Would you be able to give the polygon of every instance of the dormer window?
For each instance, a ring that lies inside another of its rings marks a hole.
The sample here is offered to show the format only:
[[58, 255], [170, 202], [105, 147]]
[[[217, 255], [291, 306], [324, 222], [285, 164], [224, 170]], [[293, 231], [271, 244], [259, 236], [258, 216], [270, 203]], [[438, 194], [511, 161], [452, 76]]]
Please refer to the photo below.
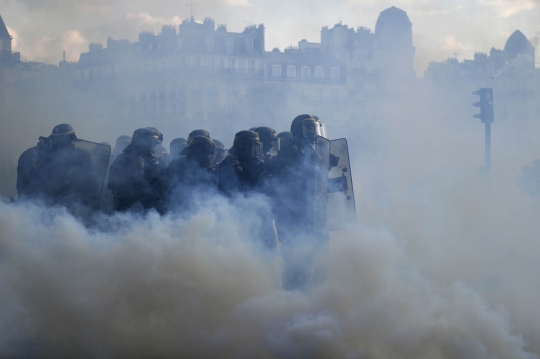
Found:
[[338, 80], [340, 77], [340, 69], [338, 68], [332, 68], [331, 71], [331, 79], [336, 80]]
[[281, 77], [281, 66], [279, 65], [273, 65], [272, 72], [273, 77]]
[[301, 74], [302, 78], [309, 78], [310, 76], [310, 67], [306, 66], [303, 66], [301, 70]]
[[324, 78], [324, 71], [323, 67], [316, 67], [315, 70], [315, 78], [320, 79]]

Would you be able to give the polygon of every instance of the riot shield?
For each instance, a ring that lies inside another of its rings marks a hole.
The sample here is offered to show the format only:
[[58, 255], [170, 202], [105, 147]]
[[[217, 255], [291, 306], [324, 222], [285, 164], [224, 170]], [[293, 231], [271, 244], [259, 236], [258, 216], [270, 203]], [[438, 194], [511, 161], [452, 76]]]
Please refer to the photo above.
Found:
[[102, 194], [111, 153], [111, 146], [87, 141], [79, 139], [75, 139], [73, 143], [76, 148], [83, 150], [89, 154], [92, 160], [93, 174], [95, 177], [97, 184], [95, 189], [96, 193], [88, 198], [90, 198], [85, 204], [88, 209], [92, 211], [97, 211], [100, 206], [100, 201]]
[[330, 149], [331, 145], [328, 139], [318, 136], [315, 142], [316, 163], [315, 164], [314, 194], [313, 209], [313, 228], [315, 232], [325, 234], [327, 230], [326, 224], [327, 218], [327, 202], [328, 176]]
[[336, 230], [343, 229], [348, 226], [357, 222], [357, 218], [354, 194], [347, 140], [343, 139], [331, 140], [331, 153], [337, 160], [336, 166], [332, 167], [329, 173], [328, 187], [327, 230]]

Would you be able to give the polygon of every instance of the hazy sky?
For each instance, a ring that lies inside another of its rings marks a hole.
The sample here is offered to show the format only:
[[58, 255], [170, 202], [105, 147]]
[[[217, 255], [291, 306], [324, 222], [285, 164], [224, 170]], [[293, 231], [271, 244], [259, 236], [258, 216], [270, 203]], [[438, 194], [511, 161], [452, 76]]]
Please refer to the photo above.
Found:
[[[376, 20], [381, 11], [391, 6], [399, 7], [407, 12], [413, 24], [414, 43], [417, 49], [416, 69], [420, 77], [430, 61], [441, 60], [458, 55], [458, 59], [471, 58], [475, 51], [489, 51], [492, 47], [503, 48], [507, 37], [518, 28], [534, 43], [538, 45], [540, 34], [540, 0], [340, 0], [332, 1], [310, 0], [276, 1], [260, 0], [198, 0], [193, 7], [195, 18], [213, 17], [217, 23], [225, 23], [230, 31], [239, 31], [251, 23], [264, 23], [266, 27], [266, 50], [276, 47], [283, 48], [305, 38], [310, 41], [320, 41], [320, 27], [332, 26], [340, 21], [352, 27], [364, 26], [374, 30]], [[21, 51], [23, 59], [57, 63], [65, 49], [68, 60], [77, 60], [81, 52], [85, 52], [90, 41], [105, 44], [108, 36], [135, 41], [141, 30], [159, 30], [163, 24], [178, 24], [191, 13], [187, 1], [157, 0], [151, 1], [131, 0], [0, 0], [0, 13], [15, 41], [15, 51]]]

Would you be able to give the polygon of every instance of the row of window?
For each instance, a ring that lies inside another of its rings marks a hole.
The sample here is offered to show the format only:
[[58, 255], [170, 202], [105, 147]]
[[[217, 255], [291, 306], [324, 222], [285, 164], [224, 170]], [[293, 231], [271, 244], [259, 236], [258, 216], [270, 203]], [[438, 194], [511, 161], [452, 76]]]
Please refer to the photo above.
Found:
[[[173, 43], [161, 41], [154, 42], [146, 42], [140, 43], [141, 49], [144, 51], [153, 51], [160, 50], [166, 48], [176, 48], [179, 52], [182, 46], [180, 42]], [[244, 49], [247, 54], [252, 54], [254, 51], [254, 39], [249, 38], [243, 40], [243, 45]], [[224, 44], [227, 54], [233, 54], [235, 45], [235, 38], [225, 38]], [[214, 38], [210, 37], [204, 39], [206, 51], [210, 52], [214, 52]]]
[[[168, 114], [172, 115], [179, 114], [185, 114], [187, 110], [187, 106], [183, 103], [179, 103], [177, 104], [166, 105], [164, 104], [159, 105], [143, 106], [140, 107], [136, 106], [131, 106], [129, 111], [132, 114], [139, 112], [145, 115], [162, 114]], [[208, 112], [212, 113], [224, 110], [215, 102], [209, 102], [206, 106], [200, 102], [193, 102], [191, 110], [195, 113]], [[225, 111], [231, 111], [234, 107], [234, 105], [229, 105], [224, 108]]]
[[[289, 64], [286, 68], [286, 78], [297, 78], [297, 67]], [[324, 79], [324, 67], [317, 66], [314, 70], [314, 78], [319, 79]], [[273, 65], [272, 70], [272, 77], [282, 77], [282, 65]], [[307, 66], [301, 66], [301, 78], [311, 78], [311, 68]], [[340, 79], [340, 68], [334, 67], [330, 71], [330, 78], [334, 80]]]

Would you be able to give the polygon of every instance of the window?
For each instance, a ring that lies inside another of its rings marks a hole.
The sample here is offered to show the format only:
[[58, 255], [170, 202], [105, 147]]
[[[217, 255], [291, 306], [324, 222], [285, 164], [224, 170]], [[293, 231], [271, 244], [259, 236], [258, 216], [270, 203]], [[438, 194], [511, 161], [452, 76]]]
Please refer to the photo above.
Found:
[[253, 39], [246, 39], [245, 41], [246, 51], [248, 54], [252, 54], [253, 52]]
[[227, 63], [227, 67], [232, 70], [235, 68], [235, 60], [233, 59], [228, 59]]
[[316, 67], [315, 70], [315, 78], [321, 79], [324, 78], [324, 72], [323, 67]]
[[333, 89], [332, 92], [332, 97], [339, 97], [339, 90], [335, 89]]
[[272, 71], [273, 77], [281, 77], [281, 66], [279, 65], [273, 65], [273, 67]]
[[231, 54], [233, 53], [234, 39], [232, 38], [226, 38], [225, 41], [226, 50], [227, 54]]
[[301, 72], [302, 79], [303, 78], [309, 78], [310, 76], [310, 68], [306, 66], [303, 66]]
[[295, 78], [296, 76], [296, 67], [294, 66], [288, 66], [287, 69], [287, 77], [290, 78]]
[[317, 97], [323, 97], [323, 90], [321, 89], [317, 89], [316, 92]]
[[195, 57], [195, 66], [200, 67], [201, 65], [201, 58], [199, 57]]
[[208, 67], [214, 68], [215, 66], [215, 59], [213, 58], [209, 58], [208, 61]]
[[338, 68], [332, 68], [331, 71], [331, 79], [336, 80], [340, 78], [340, 69]]
[[255, 68], [255, 61], [253, 60], [248, 60], [248, 70], [253, 71]]

